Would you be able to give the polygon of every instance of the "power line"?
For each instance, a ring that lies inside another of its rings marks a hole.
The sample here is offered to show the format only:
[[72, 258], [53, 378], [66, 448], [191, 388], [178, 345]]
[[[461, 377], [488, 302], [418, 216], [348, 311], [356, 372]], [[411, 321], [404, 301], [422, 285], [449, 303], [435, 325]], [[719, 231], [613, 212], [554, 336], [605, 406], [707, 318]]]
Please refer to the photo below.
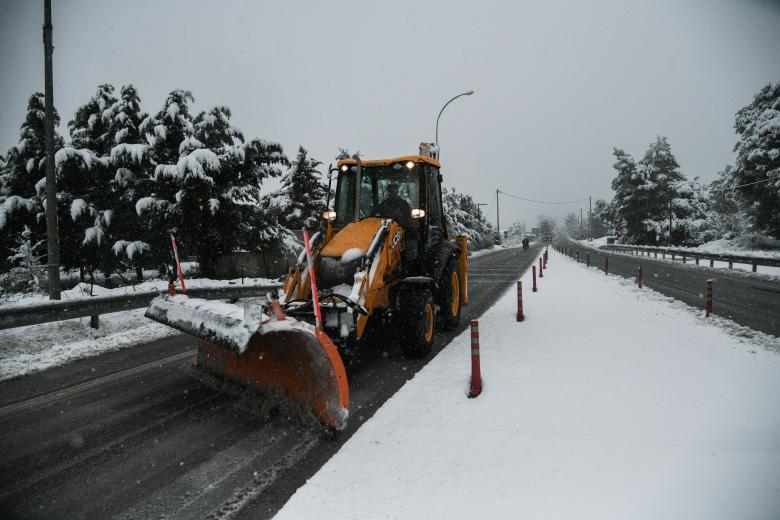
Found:
[[525, 198], [514, 195], [503, 191], [499, 191], [500, 193], [516, 199], [528, 202], [536, 203], [541, 204], [562, 205], [567, 204], [571, 204], [579, 202], [587, 201], [588, 197], [583, 198], [575, 200], [567, 201], [542, 201]]
[[486, 211], [484, 215], [486, 219], [488, 219], [491, 212], [494, 204], [495, 204], [497, 198], [497, 194], [494, 194], [488, 210]]
[[757, 184], [776, 180], [778, 179], [769, 178], [761, 180], [732, 187], [717, 188], [719, 189], [706, 188], [709, 191], [723, 191], [732, 190], [743, 187]]

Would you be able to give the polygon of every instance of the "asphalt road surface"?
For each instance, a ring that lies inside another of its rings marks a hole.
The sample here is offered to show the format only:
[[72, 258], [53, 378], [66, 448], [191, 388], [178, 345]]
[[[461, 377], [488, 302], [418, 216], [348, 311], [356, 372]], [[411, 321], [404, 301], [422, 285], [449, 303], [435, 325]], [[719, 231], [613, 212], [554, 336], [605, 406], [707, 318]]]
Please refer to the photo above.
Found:
[[776, 336], [780, 338], [780, 283], [777, 279], [736, 270], [717, 269], [694, 265], [691, 258], [688, 264], [650, 257], [603, 251], [572, 241], [561, 240], [556, 244], [571, 249], [573, 256], [579, 249], [581, 262], [586, 262], [586, 253], [590, 253], [590, 265], [603, 270], [605, 256], [609, 256], [609, 273], [635, 279], [638, 267], [642, 264], [644, 285], [664, 294], [703, 310], [705, 306], [707, 279], [713, 279], [713, 314], [730, 319], [741, 325]]
[[[108, 519], [271, 518], [304, 481], [313, 475], [378, 408], [431, 359], [412, 361], [402, 358], [398, 345], [388, 341], [375, 345], [349, 370], [351, 401], [350, 421], [346, 430], [333, 436], [279, 414], [270, 417], [260, 412], [257, 401], [220, 393], [187, 374], [195, 358], [195, 339], [184, 335], [82, 361], [0, 384], [0, 518]], [[538, 258], [542, 244], [533, 244], [530, 251], [504, 249], [470, 260], [470, 303], [464, 308], [458, 331], [437, 334], [434, 356], [486, 309]], [[468, 370], [469, 352], [464, 349], [464, 371]]]

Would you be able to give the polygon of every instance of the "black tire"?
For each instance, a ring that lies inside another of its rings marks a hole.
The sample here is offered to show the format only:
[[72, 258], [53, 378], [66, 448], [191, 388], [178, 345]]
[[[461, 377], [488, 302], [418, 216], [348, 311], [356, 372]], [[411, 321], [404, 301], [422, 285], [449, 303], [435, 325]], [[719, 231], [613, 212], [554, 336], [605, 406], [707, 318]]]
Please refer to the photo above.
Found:
[[453, 330], [458, 326], [460, 319], [462, 303], [460, 298], [461, 282], [456, 259], [451, 259], [446, 266], [440, 278], [437, 302], [440, 308], [437, 323], [442, 330]]
[[432, 350], [436, 316], [434, 304], [431, 292], [428, 287], [409, 286], [401, 288], [399, 295], [398, 332], [403, 355], [408, 358], [419, 359], [426, 357]]

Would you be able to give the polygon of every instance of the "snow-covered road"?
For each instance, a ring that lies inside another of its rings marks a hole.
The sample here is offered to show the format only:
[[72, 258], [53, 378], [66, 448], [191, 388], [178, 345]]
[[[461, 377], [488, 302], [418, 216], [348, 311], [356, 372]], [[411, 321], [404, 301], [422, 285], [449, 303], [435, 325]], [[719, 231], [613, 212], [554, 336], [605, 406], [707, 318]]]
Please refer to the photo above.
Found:
[[[628, 280], [590, 270], [550, 250], [551, 262], [537, 293], [525, 292], [526, 322], [515, 323], [515, 294], [511, 290], [480, 319], [484, 392], [478, 399], [466, 399], [469, 364], [469, 334], [466, 330], [386, 403], [285, 506], [276, 518], [510, 518], [751, 519], [772, 520], [780, 517], [780, 340], [718, 318], [706, 320], [701, 312], [649, 290], [634, 288]], [[530, 288], [529, 274], [523, 283]]]

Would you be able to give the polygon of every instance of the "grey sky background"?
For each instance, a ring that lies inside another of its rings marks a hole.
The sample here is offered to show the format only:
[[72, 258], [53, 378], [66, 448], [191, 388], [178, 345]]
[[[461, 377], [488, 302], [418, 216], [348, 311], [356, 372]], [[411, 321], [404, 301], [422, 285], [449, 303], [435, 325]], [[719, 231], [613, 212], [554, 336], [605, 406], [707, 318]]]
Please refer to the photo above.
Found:
[[[433, 141], [436, 116], [443, 103], [458, 93], [472, 88], [476, 94], [453, 102], [441, 118], [439, 134], [445, 182], [473, 196], [477, 202], [491, 203], [496, 189], [533, 199], [568, 200], [584, 197], [611, 198], [612, 146], [622, 147], [639, 159], [657, 134], [666, 135], [685, 174], [709, 182], [724, 165], [733, 161], [734, 115], [767, 82], [780, 80], [780, 3], [767, 0], [657, 1], [440, 2], [408, 1], [377, 2], [123, 1], [53, 0], [55, 104], [63, 120], [59, 131], [66, 135], [66, 123], [101, 83], [137, 85], [145, 112], [157, 112], [170, 89], [187, 87], [195, 96], [194, 112], [219, 104], [232, 108], [234, 124], [248, 136], [280, 141], [291, 158], [301, 143], [327, 165], [342, 146], [371, 159], [415, 153], [420, 141]], [[0, 0], [0, 150], [15, 145], [29, 94], [43, 90], [42, 0]], [[533, 223], [541, 212], [559, 217], [582, 206], [543, 206], [501, 198], [501, 228], [522, 217]]]

